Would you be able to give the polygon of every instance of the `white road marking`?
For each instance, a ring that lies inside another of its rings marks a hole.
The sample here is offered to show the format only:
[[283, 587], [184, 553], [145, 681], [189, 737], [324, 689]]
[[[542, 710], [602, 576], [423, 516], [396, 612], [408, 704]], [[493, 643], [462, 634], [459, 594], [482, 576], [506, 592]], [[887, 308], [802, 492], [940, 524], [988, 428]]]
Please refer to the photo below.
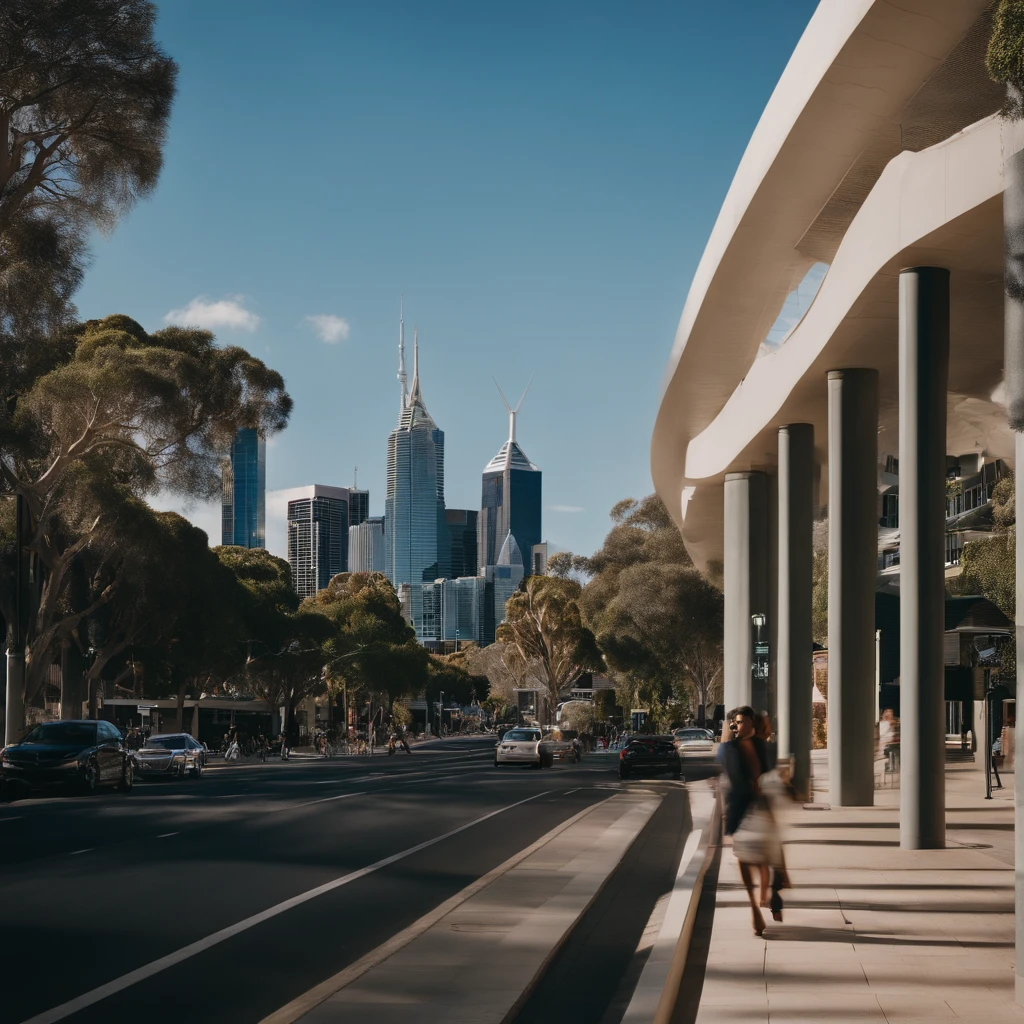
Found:
[[351, 965], [265, 1018], [260, 1024], [292, 1024], [332, 995], [351, 984], [378, 964], [403, 948], [477, 893], [505, 874], [580, 820], [614, 797], [610, 796], [590, 805], [560, 824], [536, 841], [484, 875], [400, 932], [395, 935]]
[[293, 908], [350, 883], [358, 880], [465, 831], [489, 819], [547, 794], [543, 792], [497, 809], [432, 839], [428, 840], [362, 868], [339, 877], [275, 905], [181, 948], [77, 997], [25, 1020], [21, 1024], [53, 1024], [186, 960]]
[[573, 789], [566, 791], [564, 791], [563, 795], [570, 795], [572, 794], [580, 791], [580, 788], [575, 788], [577, 789]]
[[12, 816], [10, 817], [0, 817], [0, 823], [8, 821], [12, 821], [23, 820], [23, 816]]
[[90, 852], [96, 848], [84, 848], [76, 851], [72, 851], [69, 855], [73, 856]]
[[163, 834], [158, 835], [157, 838], [165, 838], [174, 836], [180, 834], [180, 832], [176, 831], [175, 832], [171, 832]]

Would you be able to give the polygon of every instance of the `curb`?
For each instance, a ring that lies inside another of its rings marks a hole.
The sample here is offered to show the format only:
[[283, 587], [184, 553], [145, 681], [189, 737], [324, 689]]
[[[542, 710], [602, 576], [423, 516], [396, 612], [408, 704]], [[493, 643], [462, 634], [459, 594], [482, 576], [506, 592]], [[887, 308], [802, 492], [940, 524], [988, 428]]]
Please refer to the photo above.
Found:
[[662, 926], [652, 948], [622, 1020], [622, 1024], [671, 1024], [677, 1004], [691, 944], [705, 876], [720, 843], [721, 811], [717, 793], [711, 792], [707, 795], [712, 805], [694, 816], [694, 829], [684, 848], [676, 879]]

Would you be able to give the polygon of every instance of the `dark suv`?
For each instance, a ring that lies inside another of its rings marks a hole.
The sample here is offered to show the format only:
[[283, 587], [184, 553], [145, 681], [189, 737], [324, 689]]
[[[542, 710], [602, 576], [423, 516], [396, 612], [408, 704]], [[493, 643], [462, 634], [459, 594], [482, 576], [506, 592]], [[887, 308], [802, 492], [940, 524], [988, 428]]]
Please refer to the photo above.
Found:
[[113, 785], [126, 792], [131, 790], [133, 783], [133, 764], [119, 730], [110, 722], [89, 720], [68, 720], [44, 723], [33, 727], [19, 743], [6, 746], [0, 753], [0, 776], [6, 797], [12, 798], [32, 789], [69, 786], [85, 792], [93, 792], [98, 786]]

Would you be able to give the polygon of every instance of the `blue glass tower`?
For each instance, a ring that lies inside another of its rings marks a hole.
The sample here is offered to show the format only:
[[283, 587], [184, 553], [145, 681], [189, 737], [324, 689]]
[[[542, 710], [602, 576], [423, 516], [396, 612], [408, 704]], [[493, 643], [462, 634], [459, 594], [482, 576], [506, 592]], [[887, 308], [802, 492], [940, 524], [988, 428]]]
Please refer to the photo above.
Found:
[[254, 548], [265, 548], [266, 490], [266, 439], [255, 429], [245, 428], [238, 431], [233, 442], [229, 459], [225, 460], [222, 472], [222, 544]]
[[399, 378], [402, 382], [402, 402], [398, 424], [388, 437], [387, 479], [385, 509], [385, 573], [396, 589], [403, 583], [409, 584], [413, 625], [419, 637], [426, 639], [423, 609], [422, 585], [450, 575], [450, 543], [444, 504], [444, 435], [426, 410], [421, 390], [418, 369], [418, 338], [414, 340], [414, 373], [411, 389], [406, 396], [404, 376], [404, 327], [400, 327], [400, 363]]
[[516, 440], [516, 417], [526, 393], [513, 410], [502, 393], [509, 416], [509, 437], [483, 470], [482, 483], [481, 510], [477, 521], [478, 537], [478, 564], [483, 567], [496, 565], [503, 544], [509, 534], [514, 538], [527, 572], [531, 571], [533, 547], [542, 541], [542, 474], [540, 469], [529, 460]]

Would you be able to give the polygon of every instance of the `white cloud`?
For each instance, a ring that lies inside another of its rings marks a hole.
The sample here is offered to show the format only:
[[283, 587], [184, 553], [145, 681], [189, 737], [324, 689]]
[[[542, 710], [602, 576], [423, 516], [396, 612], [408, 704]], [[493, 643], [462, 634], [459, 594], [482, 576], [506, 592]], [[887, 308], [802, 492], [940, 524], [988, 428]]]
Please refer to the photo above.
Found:
[[549, 506], [549, 509], [554, 512], [561, 513], [579, 513], [585, 511], [584, 507], [572, 505], [557, 504]]
[[216, 330], [222, 328], [252, 332], [257, 329], [261, 321], [259, 316], [244, 307], [242, 296], [236, 295], [217, 300], [209, 300], [204, 296], [196, 296], [183, 308], [169, 311], [164, 318], [165, 322]]
[[310, 325], [322, 342], [329, 344], [335, 344], [347, 340], [350, 334], [350, 324], [345, 318], [332, 314], [318, 314], [305, 316], [305, 322]]

